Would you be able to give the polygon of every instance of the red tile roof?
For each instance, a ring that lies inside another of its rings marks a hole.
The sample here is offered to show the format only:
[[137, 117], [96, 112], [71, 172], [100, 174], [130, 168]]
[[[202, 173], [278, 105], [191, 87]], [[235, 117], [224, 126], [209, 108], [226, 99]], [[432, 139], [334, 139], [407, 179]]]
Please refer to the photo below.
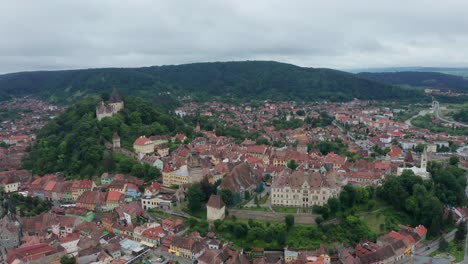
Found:
[[134, 141], [134, 143], [132, 144], [142, 146], [149, 143], [150, 142], [152, 141], [150, 139], [143, 136], [142, 136], [138, 138]]
[[225, 206], [223, 201], [222, 200], [220, 195], [211, 195], [207, 204], [207, 206], [218, 209], [220, 209]]

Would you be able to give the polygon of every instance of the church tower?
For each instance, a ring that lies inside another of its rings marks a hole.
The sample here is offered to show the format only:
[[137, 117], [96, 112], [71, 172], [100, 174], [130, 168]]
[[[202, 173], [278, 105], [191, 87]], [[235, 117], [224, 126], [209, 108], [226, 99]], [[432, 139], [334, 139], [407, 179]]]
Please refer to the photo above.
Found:
[[425, 146], [424, 149], [422, 156], [421, 154], [421, 163], [420, 167], [425, 171], [427, 171], [427, 150]]
[[120, 137], [117, 132], [114, 132], [113, 137], [112, 135], [112, 139], [113, 149], [116, 149], [121, 147], [120, 142]]

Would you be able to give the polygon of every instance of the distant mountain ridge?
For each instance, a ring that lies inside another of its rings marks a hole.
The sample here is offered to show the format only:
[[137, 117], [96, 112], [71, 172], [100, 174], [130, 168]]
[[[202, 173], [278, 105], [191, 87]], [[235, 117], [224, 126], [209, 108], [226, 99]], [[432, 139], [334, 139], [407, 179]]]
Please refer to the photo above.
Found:
[[401, 88], [381, 83], [345, 72], [322, 68], [306, 68], [284, 63], [268, 61], [242, 61], [238, 62], [219, 62], [133, 68], [112, 68], [54, 71], [24, 72], [0, 75], [0, 99], [5, 100], [12, 96], [36, 95], [54, 101], [73, 102], [87, 95], [98, 95], [104, 92], [109, 92], [116, 86], [121, 94], [150, 98], [158, 96], [184, 96], [189, 95], [201, 100], [222, 99], [244, 100], [251, 99], [302, 100], [308, 101], [315, 100], [347, 101], [356, 98], [367, 100], [399, 100], [421, 96], [420, 92]]
[[458, 76], [436, 72], [424, 72], [407, 71], [403, 72], [385, 72], [375, 73], [365, 72], [357, 74], [358, 76], [372, 80], [385, 83], [391, 85], [407, 85], [417, 87], [422, 87], [435, 88], [440, 89], [446, 91], [450, 90], [456, 92], [468, 92], [468, 79]]

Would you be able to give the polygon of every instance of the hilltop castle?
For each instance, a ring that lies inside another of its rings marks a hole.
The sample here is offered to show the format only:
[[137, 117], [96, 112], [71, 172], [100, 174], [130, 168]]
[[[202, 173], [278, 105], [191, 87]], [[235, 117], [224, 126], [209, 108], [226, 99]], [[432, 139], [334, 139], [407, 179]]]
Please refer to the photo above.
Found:
[[102, 100], [96, 107], [96, 116], [99, 122], [102, 118], [107, 117], [111, 117], [119, 111], [124, 108], [124, 103], [122, 99], [119, 96], [116, 89], [114, 88], [109, 100], [106, 104]]

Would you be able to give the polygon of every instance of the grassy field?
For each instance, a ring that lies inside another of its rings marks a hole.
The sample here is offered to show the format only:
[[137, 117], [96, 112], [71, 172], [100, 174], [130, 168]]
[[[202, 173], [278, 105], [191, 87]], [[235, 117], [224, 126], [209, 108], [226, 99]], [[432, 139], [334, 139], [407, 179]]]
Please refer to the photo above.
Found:
[[206, 220], [207, 216], [207, 211], [206, 207], [203, 207], [202, 209], [195, 212], [192, 212], [186, 208], [185, 207], [183, 211], [188, 214], [194, 217], [201, 219]]
[[460, 251], [458, 251], [457, 247], [454, 241], [451, 241], [449, 244], [449, 248], [445, 251], [447, 252], [442, 252], [439, 250], [437, 250], [429, 255], [434, 257], [437, 256], [445, 256], [450, 255], [454, 257], [454, 263], [462, 263], [463, 259], [464, 261], [465, 249], [465, 242], [462, 243], [462, 250]]
[[424, 106], [425, 107], [419, 106], [414, 106], [405, 111], [402, 112], [395, 115], [394, 120], [401, 122], [403, 122], [415, 115], [417, 115], [421, 110], [428, 109], [428, 107]]
[[263, 207], [252, 206], [248, 207], [241, 207], [238, 209], [245, 210], [260, 211], [267, 212], [271, 212], [270, 208], [268, 207]]
[[291, 207], [273, 207], [273, 210], [276, 212], [284, 213], [295, 214], [297, 212], [297, 208]]
[[174, 216], [166, 213], [162, 211], [154, 209], [150, 209], [152, 210], [148, 210], [148, 213], [155, 218], [159, 218], [162, 219], [166, 218], [173, 219], [178, 218]]
[[[297, 249], [316, 249], [320, 246], [320, 242], [321, 243], [327, 239], [322, 234], [319, 229], [315, 226], [307, 225], [295, 224], [290, 231], [286, 233], [286, 244]], [[245, 239], [239, 239], [234, 236], [230, 233], [225, 231], [221, 231], [220, 234], [224, 239], [232, 242], [232, 248], [235, 249], [245, 248], [246, 244], [250, 247], [267, 248], [281, 248], [281, 246], [274, 240], [270, 242], [267, 242], [263, 240], [258, 240], [248, 241]], [[224, 223], [241, 223], [248, 224], [249, 220], [233, 219], [229, 218], [224, 220]], [[266, 226], [275, 225], [284, 225], [283, 223], [279, 223], [273, 224], [267, 221], [259, 221], [255, 220], [256, 223], [260, 223]]]

